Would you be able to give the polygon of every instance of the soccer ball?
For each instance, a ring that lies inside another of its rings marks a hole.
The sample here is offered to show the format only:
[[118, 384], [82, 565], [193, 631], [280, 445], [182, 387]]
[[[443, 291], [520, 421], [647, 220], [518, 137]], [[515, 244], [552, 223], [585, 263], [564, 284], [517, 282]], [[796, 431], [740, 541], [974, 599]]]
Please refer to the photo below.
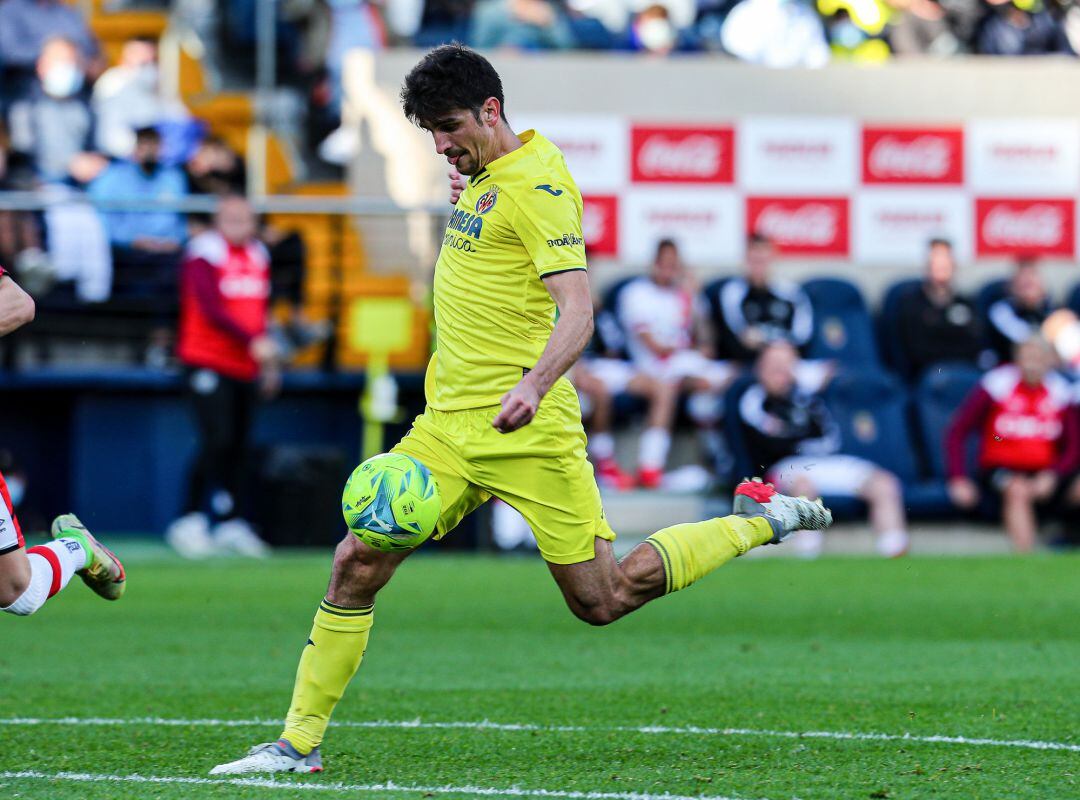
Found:
[[418, 546], [434, 532], [441, 510], [441, 497], [435, 479], [424, 465], [406, 454], [388, 453], [371, 457], [356, 468], [346, 483], [342, 499], [342, 511], [349, 530], [368, 545], [385, 552], [410, 550]]

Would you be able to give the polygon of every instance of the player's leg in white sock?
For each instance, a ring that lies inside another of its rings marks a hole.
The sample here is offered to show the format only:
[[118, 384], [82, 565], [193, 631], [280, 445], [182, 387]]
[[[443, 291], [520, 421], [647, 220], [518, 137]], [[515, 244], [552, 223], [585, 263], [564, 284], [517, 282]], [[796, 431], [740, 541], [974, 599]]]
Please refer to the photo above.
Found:
[[36, 546], [25, 552], [30, 568], [30, 580], [24, 592], [9, 605], [0, 610], [19, 616], [27, 616], [37, 611], [46, 601], [65, 587], [75, 572], [86, 567], [90, 559], [90, 554], [78, 539], [66, 537], [43, 545]]

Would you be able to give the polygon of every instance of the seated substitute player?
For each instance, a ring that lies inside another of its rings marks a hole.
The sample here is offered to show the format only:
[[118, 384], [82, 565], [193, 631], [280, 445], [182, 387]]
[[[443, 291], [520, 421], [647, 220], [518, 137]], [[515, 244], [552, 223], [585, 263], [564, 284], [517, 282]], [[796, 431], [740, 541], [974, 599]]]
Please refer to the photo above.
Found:
[[[1066, 507], [1080, 504], [1080, 480], [1074, 480], [1067, 489], [1063, 488], [1080, 463], [1080, 430], [1072, 389], [1066, 379], [1052, 371], [1054, 356], [1045, 340], [1033, 338], [1015, 348], [1015, 363], [998, 367], [986, 373], [954, 415], [946, 435], [946, 449], [949, 495], [959, 508], [973, 508], [978, 502], [981, 488], [1001, 494], [1003, 523], [1014, 547], [1023, 553], [1032, 550], [1035, 544], [1037, 528], [1036, 508], [1058, 500]], [[978, 460], [979, 483], [969, 478], [964, 464], [967, 439], [977, 431], [980, 441]]]
[[[516, 507], [530, 523], [543, 557], [573, 613], [590, 624], [606, 625], [660, 596], [682, 589], [750, 548], [783, 539], [794, 529], [827, 527], [832, 514], [819, 503], [783, 496], [766, 484], [748, 481], [737, 487], [733, 516], [670, 527], [656, 533], [617, 563], [610, 544], [615, 535], [603, 515], [599, 493], [588, 461], [576, 393], [564, 376], [592, 333], [592, 308], [581, 229], [582, 200], [558, 148], [533, 130], [515, 136], [504, 114], [501, 81], [488, 61], [461, 45], [447, 45], [432, 51], [408, 74], [402, 94], [405, 115], [432, 134], [436, 151], [469, 178], [450, 218], [435, 272], [434, 303], [439, 343], [426, 375], [427, 407], [394, 450], [419, 460], [434, 474], [442, 495], [442, 512], [434, 536], [443, 537], [469, 512], [493, 495]], [[278, 741], [255, 747], [243, 759], [215, 767], [212, 774], [321, 771], [319, 749], [332, 712], [361, 661], [372, 625], [374, 599], [408, 553], [382, 553], [349, 534], [337, 549], [329, 588], [302, 653], [284, 731]]]
[[[64, 588], [75, 573], [94, 591], [108, 600], [118, 600], [125, 590], [125, 573], [121, 562], [90, 533], [74, 514], [63, 514], [52, 522], [51, 533], [55, 541], [26, 550], [23, 538], [6, 483], [0, 474], [0, 610], [18, 616], [28, 616], [42, 607], [46, 601]], [[34, 302], [0, 266], [0, 336], [4, 336], [32, 320], [35, 312]]]
[[[866, 459], [840, 453], [840, 431], [819, 394], [833, 374], [828, 362], [800, 360], [792, 344], [776, 342], [764, 348], [756, 363], [755, 370], [758, 381], [740, 397], [738, 411], [746, 443], [754, 464], [767, 467], [767, 478], [784, 491], [809, 495], [818, 493], [840, 497], [858, 497], [868, 504], [871, 525], [877, 535], [877, 549], [883, 556], [894, 557], [903, 555], [908, 549], [908, 535], [900, 485], [896, 476]], [[821, 546], [821, 537], [803, 536], [804, 555], [816, 555]]]
[[684, 392], [690, 392], [689, 413], [702, 428], [714, 426], [719, 416], [719, 395], [735, 376], [736, 370], [730, 363], [711, 359], [703, 329], [706, 323], [704, 309], [672, 239], [658, 241], [655, 257], [649, 275], [632, 281], [620, 293], [617, 312], [622, 327], [627, 333], [627, 349], [635, 370], [652, 381], [654, 388], [650, 394], [647, 426], [640, 441], [638, 481], [643, 488], [657, 488], [661, 484], [670, 446], [679, 397]]

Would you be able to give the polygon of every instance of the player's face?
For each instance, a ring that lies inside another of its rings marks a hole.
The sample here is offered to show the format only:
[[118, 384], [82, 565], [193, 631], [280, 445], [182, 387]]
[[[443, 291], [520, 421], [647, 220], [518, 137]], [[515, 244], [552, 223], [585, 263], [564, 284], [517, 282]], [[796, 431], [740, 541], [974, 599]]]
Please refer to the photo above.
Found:
[[1041, 342], [1027, 342], [1017, 347], [1016, 354], [1016, 363], [1019, 368], [1025, 382], [1032, 384], [1040, 384], [1051, 367], [1051, 357], [1049, 351]]
[[223, 201], [219, 207], [216, 217], [216, 225], [218, 230], [224, 238], [232, 244], [240, 245], [250, 241], [256, 234], [256, 221], [255, 216], [249, 204], [238, 198], [231, 198]]
[[928, 266], [928, 275], [931, 282], [943, 286], [951, 285], [955, 270], [955, 263], [951, 248], [941, 243], [930, 248]]
[[1025, 266], [1018, 270], [1012, 282], [1012, 293], [1024, 307], [1035, 308], [1042, 304], [1045, 298], [1045, 289], [1035, 266]]
[[681, 272], [681, 263], [677, 251], [671, 247], [664, 247], [657, 256], [653, 268], [653, 280], [658, 286], [668, 287], [672, 286], [677, 282]]
[[766, 243], [755, 243], [748, 246], [746, 258], [748, 279], [752, 284], [759, 285], [767, 283], [769, 268], [772, 256], [772, 246]]
[[789, 394], [794, 385], [794, 372], [797, 356], [794, 350], [789, 345], [777, 344], [768, 347], [760, 355], [756, 371], [758, 379], [768, 395], [776, 397], [782, 397]]
[[[471, 109], [461, 109], [446, 114], [424, 126], [432, 134], [436, 151], [439, 155], [443, 155], [451, 166], [463, 175], [475, 175], [491, 161], [496, 143], [496, 138], [493, 126], [481, 123]], [[487, 105], [481, 111], [481, 120], [491, 119]]]

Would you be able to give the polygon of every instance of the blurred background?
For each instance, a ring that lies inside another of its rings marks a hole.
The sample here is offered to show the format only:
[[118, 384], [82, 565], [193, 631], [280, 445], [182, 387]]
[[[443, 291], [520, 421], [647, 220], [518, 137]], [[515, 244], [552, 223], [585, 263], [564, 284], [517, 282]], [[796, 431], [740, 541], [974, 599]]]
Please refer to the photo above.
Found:
[[[397, 97], [404, 75], [426, 48], [456, 40], [483, 50], [503, 77], [508, 119], [517, 132], [534, 127], [561, 147], [584, 196], [584, 231], [597, 307], [597, 338], [574, 371], [609, 518], [628, 545], [666, 524], [725, 512], [734, 480], [770, 470], [790, 487], [823, 494], [851, 524], [826, 541], [805, 540], [798, 551], [981, 552], [1068, 544], [1079, 499], [1080, 445], [1072, 385], [1080, 279], [1076, 266], [1080, 161], [1080, 6], [1072, 0], [477, 0], [178, 0], [171, 2], [0, 0], [0, 261], [37, 300], [37, 320], [0, 343], [0, 462], [27, 530], [70, 508], [98, 531], [165, 539], [184, 555], [264, 554], [270, 546], [329, 545], [341, 537], [340, 488], [359, 459], [392, 446], [423, 407], [422, 373], [432, 346], [430, 278], [450, 213], [446, 167], [426, 135], [403, 119]], [[437, 547], [530, 549], [530, 533], [511, 508], [488, 504]], [[1010, 368], [1018, 346], [1035, 334], [1053, 341]], [[1010, 407], [1025, 387], [1041, 393], [1029, 413]], [[1001, 453], [1003, 440], [1025, 451], [1020, 463]]]

